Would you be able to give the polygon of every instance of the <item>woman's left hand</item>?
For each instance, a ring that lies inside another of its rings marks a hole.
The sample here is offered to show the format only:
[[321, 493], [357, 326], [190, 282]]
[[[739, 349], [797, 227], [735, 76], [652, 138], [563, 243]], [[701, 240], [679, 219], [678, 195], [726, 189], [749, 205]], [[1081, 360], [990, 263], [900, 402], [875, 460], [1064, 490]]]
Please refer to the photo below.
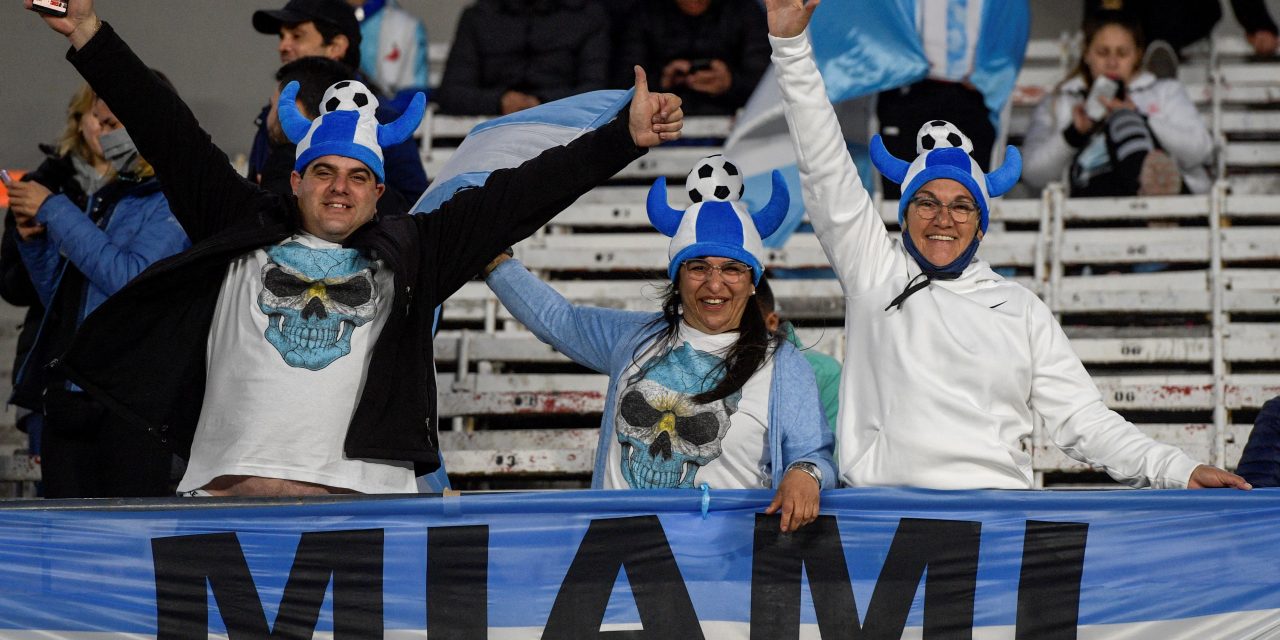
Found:
[[1187, 487], [1191, 489], [1214, 488], [1233, 488], [1245, 490], [1252, 489], [1252, 485], [1240, 476], [1210, 465], [1201, 464], [1194, 469], [1188, 481]]
[[820, 487], [813, 477], [803, 471], [793, 469], [786, 472], [773, 500], [765, 512], [768, 516], [781, 510], [781, 532], [787, 532], [796, 530], [814, 521], [818, 517], [820, 500]]

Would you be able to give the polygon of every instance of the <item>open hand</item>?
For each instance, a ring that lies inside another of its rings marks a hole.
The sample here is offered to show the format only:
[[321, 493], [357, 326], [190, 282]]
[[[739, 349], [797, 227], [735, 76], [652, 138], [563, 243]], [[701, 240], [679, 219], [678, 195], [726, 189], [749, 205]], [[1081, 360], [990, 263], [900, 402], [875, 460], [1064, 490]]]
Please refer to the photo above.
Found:
[[1187, 483], [1188, 489], [1217, 488], [1233, 488], [1245, 490], [1252, 489], [1252, 485], [1239, 476], [1219, 468], [1208, 465], [1201, 464], [1194, 469]]
[[654, 147], [662, 142], [678, 139], [683, 125], [683, 113], [680, 98], [674, 94], [666, 93], [651, 94], [648, 89], [646, 72], [638, 65], [634, 67], [635, 73], [635, 92], [630, 106], [629, 117], [629, 128], [634, 143], [639, 147]]
[[769, 32], [772, 36], [787, 38], [797, 36], [807, 28], [813, 13], [821, 0], [765, 0]]
[[793, 469], [787, 471], [775, 494], [774, 499], [764, 513], [769, 515], [782, 510], [780, 529], [783, 532], [794, 531], [814, 521], [819, 516], [820, 488], [813, 477], [803, 471]]

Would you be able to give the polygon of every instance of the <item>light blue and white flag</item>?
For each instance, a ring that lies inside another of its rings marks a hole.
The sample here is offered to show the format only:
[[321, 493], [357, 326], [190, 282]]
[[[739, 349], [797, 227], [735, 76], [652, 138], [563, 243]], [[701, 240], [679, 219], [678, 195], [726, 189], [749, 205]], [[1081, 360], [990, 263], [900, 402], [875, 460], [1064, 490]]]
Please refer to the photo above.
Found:
[[[830, 98], [835, 105], [852, 155], [867, 188], [872, 189], [872, 172], [866, 153], [871, 104], [869, 96], [919, 81], [930, 73], [919, 30], [920, 0], [824, 0], [813, 16], [809, 27], [815, 58]], [[772, 69], [762, 79], [726, 143], [725, 155], [735, 161], [744, 172], [748, 206], [760, 206], [769, 193], [770, 171], [780, 170], [793, 190], [800, 189], [798, 172], [783, 116], [781, 96]], [[973, 38], [977, 44], [965, 58], [973, 65], [967, 78], [981, 91], [993, 118], [998, 118], [1013, 89], [1025, 54], [1029, 25], [1027, 0], [984, 0]], [[803, 199], [793, 198], [790, 213], [778, 232], [766, 241], [766, 247], [781, 247], [800, 223], [803, 215]]]
[[445, 164], [432, 183], [412, 209], [411, 213], [429, 213], [437, 209], [460, 189], [481, 186], [494, 170], [515, 167], [550, 148], [564, 145], [612, 120], [616, 114], [629, 104], [634, 90], [600, 90], [573, 96], [484, 122], [474, 127]]
[[[631, 102], [633, 90], [602, 90], [576, 95], [484, 122], [474, 127], [450, 157], [429, 187], [411, 209], [410, 214], [430, 214], [438, 209], [461, 189], [482, 186], [494, 170], [515, 167], [551, 148], [564, 145], [609, 122]], [[419, 492], [438, 493], [450, 487], [444, 461], [447, 454], [441, 451], [441, 468], [431, 474], [418, 478]], [[440, 309], [437, 307], [435, 323], [439, 322]]]

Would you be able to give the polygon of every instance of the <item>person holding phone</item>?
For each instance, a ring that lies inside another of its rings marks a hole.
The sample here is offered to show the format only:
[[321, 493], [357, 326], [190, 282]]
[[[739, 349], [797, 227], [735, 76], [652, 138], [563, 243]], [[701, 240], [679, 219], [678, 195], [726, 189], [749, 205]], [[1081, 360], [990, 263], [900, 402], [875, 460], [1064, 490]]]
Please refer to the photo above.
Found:
[[12, 188], [13, 233], [5, 232], [13, 240], [44, 313], [33, 343], [18, 369], [11, 403], [43, 415], [40, 449], [43, 495], [50, 498], [153, 497], [169, 495], [172, 455], [49, 367], [66, 349], [84, 318], [151, 264], [185, 249], [190, 243], [174, 217], [152, 167], [147, 163], [108, 104], [86, 85], [73, 100], [58, 155]]
[[635, 64], [662, 70], [660, 81], [662, 88], [682, 96], [687, 114], [695, 115], [731, 115], [744, 105], [769, 64], [764, 14], [755, 0], [660, 0], [636, 4], [626, 18], [626, 29], [621, 31], [614, 75], [620, 83], [630, 65]]
[[1145, 44], [1141, 28], [1130, 19], [1117, 12], [1100, 12], [1084, 26], [1084, 49], [1078, 67], [1037, 107], [1023, 147], [1025, 157], [1024, 180], [1037, 189], [1067, 174], [1072, 197], [1154, 195], [1207, 192], [1211, 184], [1207, 168], [1213, 149], [1212, 137], [1184, 87], [1175, 79], [1159, 79], [1140, 68]]

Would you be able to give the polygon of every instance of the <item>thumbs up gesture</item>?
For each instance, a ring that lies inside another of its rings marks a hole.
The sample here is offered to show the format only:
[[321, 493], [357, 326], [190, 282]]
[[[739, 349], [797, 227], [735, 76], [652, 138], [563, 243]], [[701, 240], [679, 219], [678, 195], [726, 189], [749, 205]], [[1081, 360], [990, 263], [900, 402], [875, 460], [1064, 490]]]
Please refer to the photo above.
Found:
[[647, 77], [643, 68], [637, 65], [634, 69], [635, 73], [635, 90], [629, 113], [629, 128], [634, 143], [639, 147], [654, 147], [662, 142], [678, 139], [683, 123], [683, 112], [681, 108], [681, 100], [678, 96], [668, 93], [650, 93], [647, 84]]

